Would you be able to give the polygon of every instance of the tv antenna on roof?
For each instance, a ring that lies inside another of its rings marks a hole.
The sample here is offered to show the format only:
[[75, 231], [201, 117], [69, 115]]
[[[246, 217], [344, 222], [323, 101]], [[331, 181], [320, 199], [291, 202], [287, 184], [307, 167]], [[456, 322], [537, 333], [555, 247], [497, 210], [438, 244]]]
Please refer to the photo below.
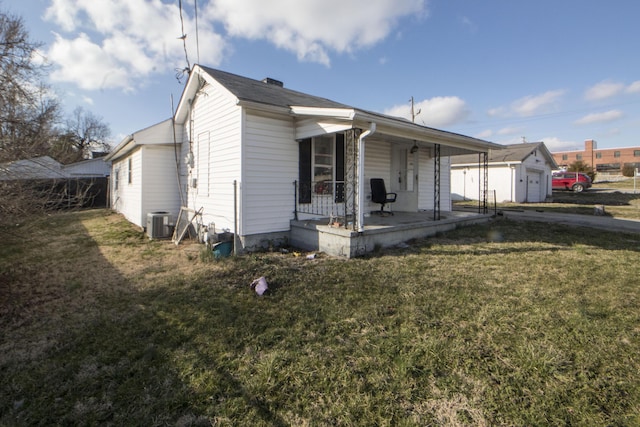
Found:
[[412, 122], [416, 123], [415, 122], [415, 117], [419, 115], [421, 113], [421, 109], [418, 109], [417, 113], [416, 111], [415, 113], [414, 104], [414, 97], [412, 96], [410, 100], [411, 104], [411, 112]]

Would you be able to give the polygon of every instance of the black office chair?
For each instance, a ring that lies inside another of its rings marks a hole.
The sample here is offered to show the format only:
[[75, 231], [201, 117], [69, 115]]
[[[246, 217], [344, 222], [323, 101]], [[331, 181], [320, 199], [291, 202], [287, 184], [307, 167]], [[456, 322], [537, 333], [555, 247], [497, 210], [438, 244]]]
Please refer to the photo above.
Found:
[[386, 213], [393, 215], [392, 211], [385, 212], [384, 208], [386, 204], [394, 203], [396, 201], [397, 195], [396, 193], [387, 193], [385, 185], [384, 180], [380, 178], [373, 178], [370, 180], [371, 190], [371, 198], [372, 202], [382, 204], [379, 212], [382, 216]]

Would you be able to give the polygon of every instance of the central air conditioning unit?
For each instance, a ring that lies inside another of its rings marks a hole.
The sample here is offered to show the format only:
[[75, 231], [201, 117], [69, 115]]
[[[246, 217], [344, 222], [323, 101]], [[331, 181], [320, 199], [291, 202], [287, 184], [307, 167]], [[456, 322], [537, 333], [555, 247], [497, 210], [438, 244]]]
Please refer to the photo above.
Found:
[[162, 212], [154, 212], [148, 213], [147, 218], [147, 234], [150, 239], [163, 239], [170, 238], [172, 233], [172, 228], [170, 224], [170, 213], [161, 211]]

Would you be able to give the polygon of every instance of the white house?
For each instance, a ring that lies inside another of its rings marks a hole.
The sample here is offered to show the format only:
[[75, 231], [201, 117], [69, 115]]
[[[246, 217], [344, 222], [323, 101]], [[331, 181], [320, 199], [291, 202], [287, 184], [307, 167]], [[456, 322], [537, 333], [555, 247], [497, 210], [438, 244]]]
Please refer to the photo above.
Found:
[[[552, 189], [551, 180], [552, 172], [557, 166], [551, 154], [542, 141], [534, 143], [524, 143], [501, 146], [490, 151], [487, 161], [488, 190], [491, 195], [495, 190], [495, 198], [496, 202], [534, 203], [541, 202], [552, 195]], [[451, 189], [453, 200], [461, 200], [466, 199], [479, 200], [479, 194], [483, 194], [484, 189], [483, 180], [484, 169], [482, 160], [476, 155], [463, 155], [452, 157], [451, 173]]]
[[[191, 72], [172, 121], [168, 121], [139, 132], [124, 140], [110, 155], [118, 187], [112, 185], [114, 207], [140, 226], [148, 212], [155, 210], [170, 211], [175, 217], [178, 204], [201, 213], [201, 224], [220, 230], [233, 230], [240, 250], [286, 242], [312, 249], [351, 256], [359, 251], [349, 246], [358, 238], [362, 248], [362, 236], [375, 234], [371, 212], [380, 210], [380, 206], [371, 202], [370, 178], [384, 178], [388, 192], [397, 192], [397, 201], [393, 205], [394, 212], [420, 213], [432, 222], [451, 212], [449, 157], [456, 154], [486, 153], [497, 145], [478, 139], [418, 125], [403, 119], [379, 114], [285, 88], [282, 83], [272, 79], [255, 80], [196, 65]], [[312, 232], [293, 233], [296, 226], [303, 227], [320, 218], [340, 226], [333, 231], [351, 242], [325, 244], [317, 226]], [[157, 203], [148, 206], [143, 196], [148, 191], [166, 191], [165, 199], [159, 194], [154, 196]], [[144, 161], [151, 152], [156, 156], [153, 161]], [[405, 231], [403, 238], [415, 237]], [[370, 250], [373, 243], [366, 241]]]
[[176, 128], [176, 136], [174, 140], [174, 128], [171, 118], [153, 126], [138, 131], [124, 138], [106, 158], [112, 163], [111, 181], [110, 186], [112, 208], [123, 214], [131, 222], [141, 227], [145, 227], [148, 213], [159, 211], [166, 211], [176, 216], [181, 208], [180, 189], [180, 169], [184, 167], [181, 158], [181, 128]]

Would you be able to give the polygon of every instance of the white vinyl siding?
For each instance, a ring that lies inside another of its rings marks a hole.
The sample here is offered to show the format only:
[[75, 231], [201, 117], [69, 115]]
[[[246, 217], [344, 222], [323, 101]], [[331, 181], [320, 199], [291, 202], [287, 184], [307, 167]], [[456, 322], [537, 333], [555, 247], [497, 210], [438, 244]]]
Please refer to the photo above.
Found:
[[63, 170], [68, 176], [75, 177], [101, 177], [110, 175], [110, 163], [103, 160], [103, 158], [98, 158], [87, 160], [76, 163], [63, 166]]
[[[227, 229], [233, 231], [234, 227], [234, 193], [233, 184], [236, 180], [240, 187], [242, 108], [231, 102], [228, 95], [216, 86], [210, 85], [198, 93], [192, 104], [191, 115], [185, 123], [187, 140], [184, 144], [183, 156], [185, 158], [191, 147], [194, 162], [193, 167], [188, 167], [188, 207], [196, 211], [202, 209], [202, 220], [205, 225], [214, 225], [217, 230]], [[203, 143], [202, 149], [198, 149], [199, 136], [208, 134], [208, 155]], [[188, 129], [192, 120], [194, 129]], [[191, 184], [196, 178], [196, 188]], [[208, 189], [204, 194], [202, 189]]]
[[176, 166], [174, 150], [173, 146], [144, 146], [142, 152], [142, 160], [144, 165], [142, 201], [142, 211], [143, 219], [146, 224], [146, 217], [149, 212], [165, 211], [170, 213], [174, 222], [177, 217], [180, 207], [180, 201], [179, 190], [176, 171]]
[[201, 133], [197, 137], [197, 169], [197, 192], [199, 196], [209, 196], [211, 160], [210, 155], [210, 132], [206, 131]]
[[423, 210], [432, 210], [434, 207], [434, 159], [430, 155], [429, 150], [418, 150], [419, 158], [419, 163], [418, 186], [419, 191], [418, 204], [418, 209]]
[[450, 157], [442, 157], [440, 164], [440, 208], [441, 212], [450, 211], [452, 210], [451, 193], [451, 180], [450, 175], [451, 161]]
[[[430, 156], [429, 150], [419, 150], [419, 182], [418, 186], [419, 192], [418, 205], [418, 209], [423, 210], [434, 210], [434, 204], [435, 182], [434, 183], [435, 165], [434, 158]], [[440, 162], [440, 212], [451, 211], [452, 208], [451, 201], [450, 157], [441, 157]]]
[[298, 179], [298, 143], [294, 138], [294, 121], [288, 117], [270, 116], [249, 111], [245, 115], [245, 128], [244, 167], [242, 193], [242, 212], [241, 231], [243, 235], [284, 231], [289, 230], [295, 203], [293, 182]]
[[[493, 166], [489, 166], [488, 173], [488, 188], [490, 193], [495, 192], [496, 202], [509, 202], [514, 201], [511, 196], [516, 194], [515, 189], [516, 181], [515, 177], [520, 165], [514, 165], [513, 168], [504, 166], [499, 167]], [[456, 200], [468, 199], [469, 200], [479, 200], [479, 191], [483, 189], [479, 186], [481, 170], [476, 167], [465, 167], [463, 168], [455, 168], [451, 173], [451, 178], [453, 183], [452, 192]]]
[[372, 139], [366, 142], [365, 151], [365, 181], [364, 185], [365, 191], [365, 197], [369, 204], [365, 208], [365, 214], [372, 210], [379, 210], [380, 204], [375, 204], [370, 202], [371, 198], [371, 191], [370, 178], [382, 178], [385, 182], [386, 190], [390, 192], [391, 166], [391, 144], [385, 141], [380, 141]]
[[113, 208], [122, 214], [131, 222], [143, 228], [145, 223], [142, 219], [142, 193], [141, 180], [135, 180], [129, 185], [127, 181], [130, 164], [131, 166], [131, 175], [140, 176], [142, 165], [142, 150], [138, 149], [131, 152], [126, 156], [118, 160], [113, 162], [112, 171], [118, 171], [119, 176], [118, 189], [113, 188], [112, 195], [112, 204]]

